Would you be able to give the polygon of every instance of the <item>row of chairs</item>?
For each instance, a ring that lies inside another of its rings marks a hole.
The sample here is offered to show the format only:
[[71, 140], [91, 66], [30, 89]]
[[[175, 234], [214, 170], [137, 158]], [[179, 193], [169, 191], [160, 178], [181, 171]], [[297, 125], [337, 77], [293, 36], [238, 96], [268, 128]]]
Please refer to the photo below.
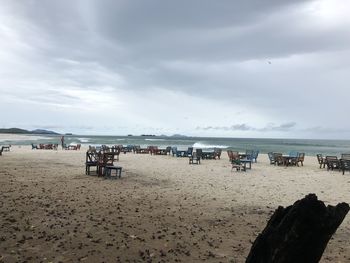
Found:
[[227, 153], [230, 161], [238, 159], [246, 159], [256, 163], [259, 154], [259, 150], [246, 150], [246, 152], [244, 153], [240, 153], [237, 151], [227, 150]]
[[189, 164], [200, 164], [200, 160], [207, 159], [220, 159], [221, 157], [222, 150], [218, 148], [214, 148], [214, 150], [212, 151], [203, 151], [203, 149], [197, 148], [194, 152], [193, 147], [188, 147], [188, 149], [186, 150], [180, 151], [182, 150], [177, 150], [177, 147], [173, 147], [172, 150], [172, 155], [178, 157], [189, 157]]
[[64, 144], [63, 147], [64, 150], [80, 150], [81, 146], [81, 144], [75, 144], [77, 145], [69, 144], [70, 145]]
[[230, 161], [232, 165], [232, 169], [230, 170], [236, 169], [236, 171], [246, 171], [247, 169], [251, 169], [252, 162], [257, 162], [257, 160], [259, 152], [258, 150], [248, 150], [247, 149], [245, 153], [240, 153], [237, 151], [227, 150], [227, 153]]
[[279, 165], [291, 166], [289, 165], [295, 166], [299, 166], [300, 163], [302, 167], [303, 165], [305, 157], [305, 153], [300, 153], [298, 152], [292, 151], [287, 155], [283, 155], [282, 153], [270, 152], [269, 151], [268, 155], [270, 163], [271, 164], [280, 166]]
[[51, 144], [53, 143], [45, 144], [33, 144], [32, 142], [31, 147], [32, 145], [32, 150], [37, 149], [52, 150], [57, 150], [58, 148], [58, 144]]
[[341, 156], [339, 160], [337, 156], [328, 156], [324, 157], [322, 154], [318, 154], [316, 155], [320, 168], [325, 168], [327, 165], [327, 170], [337, 170], [342, 171], [343, 175], [344, 174], [346, 170], [350, 171], [350, 154], [344, 153], [345, 154], [341, 154]]

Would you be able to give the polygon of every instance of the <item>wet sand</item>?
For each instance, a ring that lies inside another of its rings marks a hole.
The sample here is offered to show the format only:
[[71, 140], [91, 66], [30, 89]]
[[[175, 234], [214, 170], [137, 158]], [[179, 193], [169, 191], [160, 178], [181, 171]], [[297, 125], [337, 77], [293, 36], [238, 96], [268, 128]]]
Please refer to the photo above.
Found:
[[[199, 165], [188, 165], [188, 158], [177, 158], [169, 156], [138, 155], [131, 153], [120, 155], [119, 165], [123, 167], [122, 179], [111, 180], [85, 175], [85, 148], [79, 151], [32, 150], [28, 147], [13, 146], [10, 152], [5, 152], [0, 158], [0, 222], [1, 226], [0, 241], [0, 262], [201, 262], [244, 262], [252, 243], [278, 205], [286, 206], [310, 193], [316, 193], [321, 201], [334, 205], [339, 202], [350, 202], [350, 173], [343, 175], [337, 171], [329, 172], [319, 168], [315, 157], [307, 157], [303, 167], [278, 167], [269, 165], [267, 155], [260, 155], [252, 170], [245, 172], [232, 171], [225, 151], [221, 160], [205, 160]], [[321, 262], [350, 262], [350, 220], [348, 215], [329, 243]]]

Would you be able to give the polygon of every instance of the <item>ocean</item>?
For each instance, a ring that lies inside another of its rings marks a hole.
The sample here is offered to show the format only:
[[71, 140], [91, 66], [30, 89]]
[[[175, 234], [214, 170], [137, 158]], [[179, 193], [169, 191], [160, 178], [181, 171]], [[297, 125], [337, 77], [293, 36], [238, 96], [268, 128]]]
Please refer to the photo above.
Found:
[[[141, 145], [142, 147], [151, 145], [161, 147], [172, 146], [176, 146], [180, 149], [190, 147], [206, 149], [221, 148], [224, 150], [235, 150], [243, 152], [247, 149], [258, 149], [260, 153], [275, 152], [288, 153], [291, 151], [305, 152], [308, 156], [314, 156], [318, 153], [326, 155], [339, 155], [342, 153], [350, 153], [350, 140], [321, 140], [299, 139], [277, 139], [243, 138], [231, 138], [185, 137], [150, 136], [109, 136], [65, 135], [65, 144], [75, 144], [79, 143], [83, 145], [99, 145], [103, 144], [108, 145]], [[0, 141], [0, 145], [4, 145], [8, 144], [15, 145], [26, 145], [42, 143], [56, 143], [61, 144], [59, 135], [33, 135], [27, 140], [16, 141], [14, 140], [4, 140]]]

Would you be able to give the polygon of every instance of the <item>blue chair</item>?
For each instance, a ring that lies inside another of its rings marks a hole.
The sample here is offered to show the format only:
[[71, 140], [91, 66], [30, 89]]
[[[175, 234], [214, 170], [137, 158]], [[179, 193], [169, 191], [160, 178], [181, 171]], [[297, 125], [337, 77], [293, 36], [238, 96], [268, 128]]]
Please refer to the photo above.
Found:
[[270, 164], [275, 164], [276, 163], [275, 156], [273, 152], [269, 152], [268, 155], [270, 162]]
[[246, 150], [246, 158], [247, 160], [251, 160], [252, 161], [253, 154], [253, 150]]
[[255, 162], [256, 163], [257, 162], [257, 158], [259, 153], [259, 150], [253, 150], [251, 158], [251, 160]]
[[192, 156], [193, 152], [193, 147], [188, 147], [187, 154], [188, 157]]
[[172, 154], [172, 156], [177, 156], [177, 147], [173, 147], [171, 148]]

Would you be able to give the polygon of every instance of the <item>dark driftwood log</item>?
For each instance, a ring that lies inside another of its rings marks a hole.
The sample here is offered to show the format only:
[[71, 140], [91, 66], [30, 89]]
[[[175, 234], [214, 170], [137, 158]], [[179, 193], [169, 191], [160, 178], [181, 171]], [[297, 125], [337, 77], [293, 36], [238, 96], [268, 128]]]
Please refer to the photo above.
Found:
[[349, 205], [346, 203], [341, 203], [336, 206], [325, 206], [324, 202], [317, 200], [316, 194], [309, 194], [304, 199], [296, 201], [293, 205], [286, 208], [280, 207], [276, 210], [270, 219], [266, 227], [261, 234], [259, 234], [252, 246], [251, 250], [246, 260], [246, 263], [313, 263], [319, 261], [330, 239], [344, 219], [349, 210]]

